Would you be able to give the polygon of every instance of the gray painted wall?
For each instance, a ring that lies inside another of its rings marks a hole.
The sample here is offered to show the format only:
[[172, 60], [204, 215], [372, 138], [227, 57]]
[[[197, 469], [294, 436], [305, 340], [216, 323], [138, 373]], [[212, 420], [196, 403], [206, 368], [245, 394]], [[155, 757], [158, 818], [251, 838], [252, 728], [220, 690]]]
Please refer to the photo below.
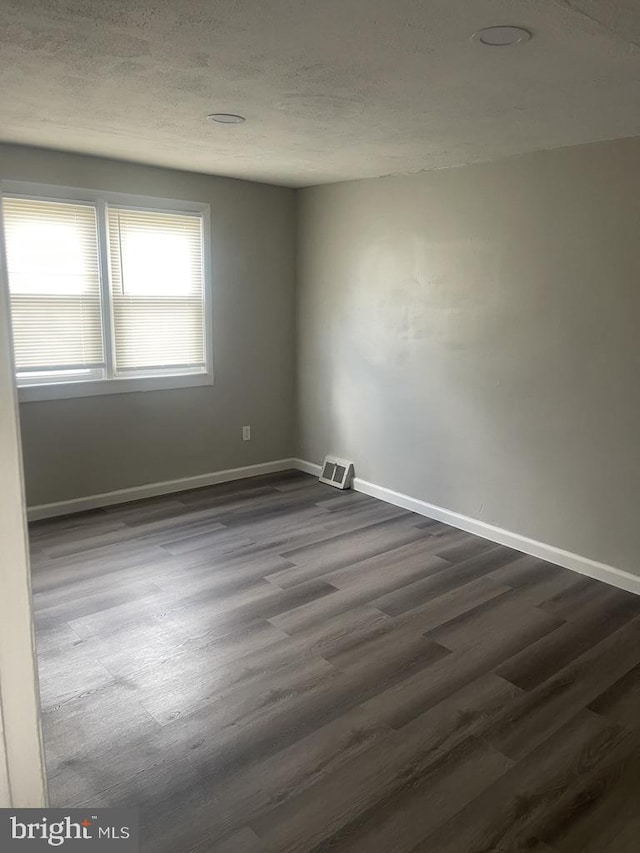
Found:
[[312, 188], [301, 192], [298, 321], [299, 456], [316, 463], [329, 451], [354, 460], [362, 478], [535, 539], [634, 572], [639, 572], [640, 532], [637, 515], [640, 480], [640, 354], [638, 322], [640, 315], [640, 140], [626, 140], [529, 155], [495, 164]]
[[[73, 498], [152, 482], [200, 474], [291, 456], [293, 439], [295, 224], [295, 192], [285, 188], [10, 145], [0, 145], [0, 178], [93, 188], [210, 203], [213, 270], [213, 336], [215, 381], [212, 387], [111, 395], [55, 401], [22, 403], [20, 409], [28, 505], [34, 505]], [[241, 442], [241, 425], [252, 425], [252, 441]]]

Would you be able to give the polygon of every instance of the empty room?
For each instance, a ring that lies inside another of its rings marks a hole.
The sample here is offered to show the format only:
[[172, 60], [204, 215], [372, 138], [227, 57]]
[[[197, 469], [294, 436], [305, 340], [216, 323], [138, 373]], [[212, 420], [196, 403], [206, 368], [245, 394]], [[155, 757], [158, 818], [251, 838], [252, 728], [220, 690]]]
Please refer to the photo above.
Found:
[[111, 0], [0, 0], [0, 850], [110, 849], [136, 853], [636, 853], [640, 844], [640, 335], [640, 6], [631, 0]]

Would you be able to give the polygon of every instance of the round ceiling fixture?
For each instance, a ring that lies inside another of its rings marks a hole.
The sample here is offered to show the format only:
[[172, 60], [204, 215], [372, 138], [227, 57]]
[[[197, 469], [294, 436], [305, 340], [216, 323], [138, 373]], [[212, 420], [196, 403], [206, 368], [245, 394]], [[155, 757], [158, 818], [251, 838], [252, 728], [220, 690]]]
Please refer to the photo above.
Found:
[[222, 124], [241, 124], [246, 121], [245, 117], [237, 114], [220, 113], [216, 113], [208, 116], [211, 121]]
[[480, 30], [472, 36], [472, 40], [477, 41], [486, 46], [509, 46], [514, 44], [526, 42], [532, 38], [532, 33], [524, 28], [515, 26], [492, 26]]

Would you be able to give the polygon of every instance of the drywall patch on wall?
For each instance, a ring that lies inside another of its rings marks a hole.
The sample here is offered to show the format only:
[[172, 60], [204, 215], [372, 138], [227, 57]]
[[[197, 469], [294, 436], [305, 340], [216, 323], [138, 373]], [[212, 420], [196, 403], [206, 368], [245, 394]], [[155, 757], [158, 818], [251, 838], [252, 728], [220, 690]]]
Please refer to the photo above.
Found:
[[638, 235], [640, 222], [640, 140], [540, 153], [495, 164], [314, 188], [301, 191], [298, 308], [298, 457], [321, 459], [327, 451], [355, 460], [359, 476], [431, 504], [594, 560], [639, 575], [640, 531], [635, 516], [640, 478], [640, 449], [635, 432], [640, 410], [640, 356], [635, 318], [640, 314]]

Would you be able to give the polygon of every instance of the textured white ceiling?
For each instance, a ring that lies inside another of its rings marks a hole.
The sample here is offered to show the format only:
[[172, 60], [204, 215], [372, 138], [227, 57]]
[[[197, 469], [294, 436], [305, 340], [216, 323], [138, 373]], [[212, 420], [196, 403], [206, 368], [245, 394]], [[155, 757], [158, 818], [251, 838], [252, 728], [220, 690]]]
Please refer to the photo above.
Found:
[[[640, 0], [273, 0], [0, 0], [0, 139], [295, 186], [443, 167], [512, 155], [531, 150], [640, 134]], [[468, 40], [473, 31], [495, 24], [520, 24], [534, 31], [532, 42], [511, 48], [486, 48]], [[249, 120], [242, 126], [215, 126], [206, 120], [207, 113], [240, 111]]]

